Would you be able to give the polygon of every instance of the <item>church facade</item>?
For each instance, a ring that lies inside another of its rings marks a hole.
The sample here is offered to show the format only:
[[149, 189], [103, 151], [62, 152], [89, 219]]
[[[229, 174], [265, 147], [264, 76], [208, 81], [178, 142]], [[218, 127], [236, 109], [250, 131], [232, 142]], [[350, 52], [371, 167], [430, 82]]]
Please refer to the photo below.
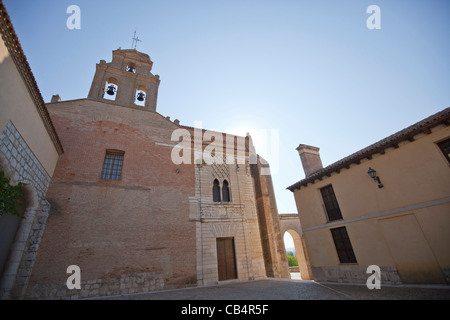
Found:
[[[289, 278], [289, 274], [271, 179], [267, 163], [255, 153], [250, 136], [242, 137], [185, 126], [155, 112], [160, 77], [151, 73], [153, 63], [149, 56], [134, 49], [124, 50], [114, 50], [112, 62], [101, 60], [97, 67], [88, 98], [61, 102], [59, 96], [54, 96], [47, 108], [64, 150], [57, 163], [47, 194], [47, 199], [51, 206], [45, 230], [27, 287], [25, 298], [78, 298], [131, 293], [214, 284], [220, 281], [245, 281], [270, 277]], [[72, 265], [79, 268], [80, 287], [73, 289], [67, 283]]]

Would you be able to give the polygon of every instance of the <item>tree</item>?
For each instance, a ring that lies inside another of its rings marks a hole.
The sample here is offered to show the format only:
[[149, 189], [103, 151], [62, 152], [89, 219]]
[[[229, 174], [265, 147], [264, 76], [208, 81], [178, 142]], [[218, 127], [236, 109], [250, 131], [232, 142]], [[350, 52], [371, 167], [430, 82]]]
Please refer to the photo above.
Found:
[[294, 256], [294, 253], [290, 251], [288, 252], [287, 253], [287, 258], [289, 267], [296, 266], [298, 266], [298, 261], [296, 256]]

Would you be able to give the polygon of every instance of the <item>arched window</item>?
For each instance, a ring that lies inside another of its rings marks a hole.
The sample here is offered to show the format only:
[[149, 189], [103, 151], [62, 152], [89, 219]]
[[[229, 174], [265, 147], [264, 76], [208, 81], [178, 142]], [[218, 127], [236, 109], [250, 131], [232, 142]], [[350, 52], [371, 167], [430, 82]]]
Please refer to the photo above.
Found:
[[225, 180], [223, 181], [222, 192], [222, 196], [223, 202], [230, 202], [231, 200], [230, 195], [229, 184], [227, 180]]
[[216, 178], [213, 183], [213, 201], [216, 202], [221, 202], [220, 187], [219, 181]]

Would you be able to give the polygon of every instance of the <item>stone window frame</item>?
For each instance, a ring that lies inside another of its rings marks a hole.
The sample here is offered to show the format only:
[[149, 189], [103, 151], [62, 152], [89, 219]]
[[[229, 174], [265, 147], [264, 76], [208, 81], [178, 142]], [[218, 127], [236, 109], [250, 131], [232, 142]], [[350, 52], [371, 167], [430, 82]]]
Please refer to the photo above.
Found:
[[213, 202], [216, 203], [221, 203], [223, 204], [232, 202], [231, 193], [231, 188], [230, 184], [229, 179], [224, 179], [214, 178], [212, 181], [212, 194]]

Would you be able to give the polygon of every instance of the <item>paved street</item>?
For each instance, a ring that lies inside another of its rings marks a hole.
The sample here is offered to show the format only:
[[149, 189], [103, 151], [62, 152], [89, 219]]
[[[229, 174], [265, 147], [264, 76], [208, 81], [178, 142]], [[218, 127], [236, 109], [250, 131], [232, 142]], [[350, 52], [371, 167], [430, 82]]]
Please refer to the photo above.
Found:
[[280, 279], [266, 279], [257, 281], [243, 282], [230, 282], [208, 287], [171, 290], [138, 294], [97, 298], [97, 299], [116, 300], [450, 300], [450, 286], [446, 285], [398, 285], [400, 286], [381, 285], [381, 289], [377, 290], [376, 289], [370, 290], [364, 285], [333, 284], [327, 283], [319, 283], [312, 281]]

